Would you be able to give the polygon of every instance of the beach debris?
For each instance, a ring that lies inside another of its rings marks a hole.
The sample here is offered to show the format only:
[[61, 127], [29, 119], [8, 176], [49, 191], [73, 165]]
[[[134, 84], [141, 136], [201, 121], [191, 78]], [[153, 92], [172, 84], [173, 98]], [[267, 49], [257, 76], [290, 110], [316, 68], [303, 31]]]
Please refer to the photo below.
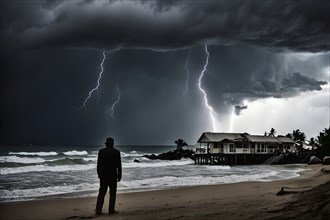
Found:
[[321, 169], [321, 173], [322, 172], [326, 174], [330, 174], [330, 168], [329, 167], [325, 167]]
[[311, 156], [309, 161], [308, 164], [308, 165], [315, 164], [320, 164], [321, 162], [321, 161], [318, 157], [314, 156]]
[[291, 194], [295, 194], [299, 192], [302, 192], [307, 189], [309, 189], [312, 187], [309, 185], [305, 185], [307, 186], [293, 187], [295, 188], [291, 187], [282, 187], [280, 191], [279, 192], [278, 191], [276, 195], [281, 196], [279, 195]]
[[285, 189], [289, 189], [289, 187], [282, 187], [280, 191], [275, 194], [278, 196], [289, 194], [294, 194], [298, 192], [296, 191], [290, 191], [286, 190], [285, 192]]
[[322, 164], [325, 165], [330, 165], [330, 156], [325, 156], [322, 161]]
[[140, 160], [136, 159], [132, 162], [139, 163], [140, 163]]

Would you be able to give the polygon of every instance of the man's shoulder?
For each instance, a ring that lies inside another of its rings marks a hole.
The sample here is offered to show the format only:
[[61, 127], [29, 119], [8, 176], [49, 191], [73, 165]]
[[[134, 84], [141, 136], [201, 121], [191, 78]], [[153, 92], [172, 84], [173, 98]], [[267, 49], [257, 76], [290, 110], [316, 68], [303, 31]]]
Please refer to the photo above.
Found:
[[112, 147], [111, 148], [109, 147], [105, 147], [107, 148], [103, 148], [99, 150], [99, 153], [106, 153], [104, 152], [112, 153], [117, 152], [115, 153], [119, 153], [121, 152], [117, 149]]
[[120, 151], [118, 149], [114, 148], [112, 149], [118, 153], [120, 153]]
[[106, 150], [106, 148], [103, 148], [99, 150], [99, 153], [105, 152]]

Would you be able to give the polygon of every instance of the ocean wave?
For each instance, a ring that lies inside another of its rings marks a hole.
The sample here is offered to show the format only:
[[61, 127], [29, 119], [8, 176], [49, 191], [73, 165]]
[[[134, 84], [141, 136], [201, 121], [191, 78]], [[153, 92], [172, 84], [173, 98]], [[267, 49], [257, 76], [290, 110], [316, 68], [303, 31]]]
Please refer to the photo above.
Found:
[[141, 157], [147, 154], [150, 154], [148, 153], [141, 152], [135, 151], [131, 151], [127, 153], [123, 152], [121, 152], [121, 157]]
[[1, 201], [16, 201], [23, 200], [32, 199], [45, 196], [60, 195], [62, 194], [73, 193], [89, 191], [98, 189], [99, 185], [98, 183], [93, 184], [89, 183], [82, 183], [84, 184], [68, 185], [65, 184], [56, 186], [43, 187], [28, 189], [24, 189], [4, 190], [0, 190], [0, 195]]
[[119, 189], [123, 190], [125, 189], [129, 189], [133, 191], [136, 190], [158, 188], [180, 187], [187, 186], [210, 185], [229, 183], [243, 182], [250, 181], [270, 181], [274, 179], [270, 178], [276, 176], [280, 173], [272, 170], [271, 172], [259, 174], [255, 174], [239, 175], [235, 174], [223, 176], [203, 176], [199, 175], [195, 176], [180, 177], [172, 176], [168, 176], [153, 178], [149, 178], [140, 180], [128, 181], [124, 181], [119, 184]]
[[84, 150], [83, 151], [79, 151], [73, 150], [71, 151], [63, 152], [64, 155], [71, 156], [77, 156], [88, 155], [88, 152]]
[[89, 162], [93, 161], [93, 162], [97, 161], [97, 157], [89, 157], [85, 158], [86, 157], [82, 158], [84, 160]]
[[54, 156], [58, 155], [58, 153], [53, 151], [49, 151], [51, 152], [10, 152], [7, 154], [11, 155], [15, 155], [30, 156]]
[[51, 166], [53, 166], [68, 165], [87, 164], [91, 162], [95, 162], [93, 160], [89, 160], [86, 158], [62, 158], [64, 159], [60, 159], [47, 161], [44, 163]]
[[73, 158], [68, 157], [64, 158], [50, 159], [46, 159], [38, 157], [18, 157], [14, 155], [15, 156], [1, 156], [0, 159], [0, 167], [15, 167], [31, 165], [37, 165], [44, 164], [52, 166], [65, 165], [72, 165], [87, 164], [91, 163], [95, 164], [98, 158], [94, 157]]
[[193, 164], [195, 163], [190, 159], [184, 159], [182, 160], [175, 160], [171, 161], [165, 160], [149, 160], [138, 163], [132, 162], [123, 162], [122, 165], [125, 168], [135, 168], [140, 167], [138, 168], [153, 167], [160, 167], [175, 166], [179, 166]]
[[44, 164], [31, 166], [16, 167], [4, 168], [0, 168], [0, 175], [15, 174], [19, 173], [34, 172], [47, 172], [45, 171], [52, 172], [57, 172], [76, 171], [87, 170], [94, 169], [97, 167], [96, 166], [93, 162], [93, 164], [72, 165], [70, 165], [52, 166], [46, 165], [42, 165]]
[[0, 163], [16, 163], [27, 164], [31, 164], [42, 163], [46, 161], [42, 158], [38, 158], [24, 157], [20, 157], [13, 155], [15, 156], [1, 156], [0, 159]]
[[199, 166], [207, 168], [205, 169], [216, 170], [227, 170], [231, 169], [231, 167], [227, 165], [218, 165], [212, 166], [206, 165], [202, 166], [204, 165], [200, 165]]

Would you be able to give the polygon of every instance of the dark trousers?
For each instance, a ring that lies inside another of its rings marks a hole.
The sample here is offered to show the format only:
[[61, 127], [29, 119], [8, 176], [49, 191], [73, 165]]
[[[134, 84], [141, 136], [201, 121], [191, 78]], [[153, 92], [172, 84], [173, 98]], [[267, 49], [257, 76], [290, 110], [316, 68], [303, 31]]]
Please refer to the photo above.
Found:
[[100, 185], [99, 192], [96, 205], [96, 213], [101, 213], [104, 201], [104, 198], [107, 192], [107, 188], [109, 187], [109, 192], [110, 196], [109, 201], [109, 207], [108, 212], [110, 213], [114, 211], [115, 209], [116, 194], [117, 188], [117, 181], [113, 181], [105, 179], [100, 179]]

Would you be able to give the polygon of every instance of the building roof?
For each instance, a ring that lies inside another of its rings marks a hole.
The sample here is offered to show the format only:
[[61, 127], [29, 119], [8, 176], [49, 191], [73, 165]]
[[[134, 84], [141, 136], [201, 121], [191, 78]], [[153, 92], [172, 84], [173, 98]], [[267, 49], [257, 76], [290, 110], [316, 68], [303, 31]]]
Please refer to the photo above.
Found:
[[246, 135], [248, 139], [252, 141], [252, 142], [256, 142], [271, 143], [277, 143], [282, 142], [275, 137], [271, 136], [255, 135]]
[[278, 140], [284, 143], [294, 143], [294, 141], [289, 137], [276, 137]]
[[224, 141], [235, 142], [239, 141], [240, 142], [244, 141], [251, 142], [272, 143], [294, 143], [294, 142], [291, 138], [287, 137], [264, 136], [262, 135], [251, 135], [244, 133], [220, 133], [204, 132], [198, 140], [197, 142], [200, 143], [220, 142]]
[[220, 133], [204, 132], [198, 140], [197, 142], [220, 142], [224, 140], [235, 141], [244, 141], [245, 136], [241, 136], [243, 135], [239, 133]]

